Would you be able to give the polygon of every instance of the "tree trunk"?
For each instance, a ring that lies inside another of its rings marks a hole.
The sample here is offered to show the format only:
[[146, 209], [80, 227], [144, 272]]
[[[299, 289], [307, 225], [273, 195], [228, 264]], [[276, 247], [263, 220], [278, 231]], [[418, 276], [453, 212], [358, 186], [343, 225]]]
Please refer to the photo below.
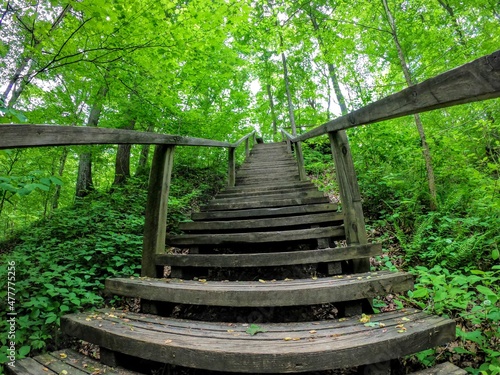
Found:
[[[60, 159], [58, 174], [59, 177], [62, 177], [63, 175], [68, 154], [68, 148], [64, 146]], [[61, 190], [62, 187], [60, 185], [56, 185], [55, 190], [52, 201], [52, 208], [53, 210], [57, 209], [59, 205], [59, 201]]]
[[[115, 178], [112, 186], [119, 186], [124, 185], [126, 181], [130, 178], [130, 160], [131, 144], [125, 144], [123, 145], [118, 145], [115, 167]], [[127, 125], [122, 129], [133, 130], [135, 126], [136, 120], [135, 118], [132, 118]]]
[[[90, 193], [93, 189], [92, 172], [91, 164], [92, 156], [90, 151], [80, 154], [76, 191], [76, 197], [84, 197]], [[87, 123], [87, 126], [91, 126], [96, 127], [98, 123], [102, 109], [102, 103], [108, 91], [108, 86], [104, 83], [99, 90], [95, 102], [92, 107]]]
[[267, 92], [269, 100], [271, 113], [273, 126], [273, 134], [276, 134], [277, 132], [277, 123], [275, 111], [273, 98], [271, 88], [271, 86], [268, 82], [267, 87]]
[[[437, 210], [437, 190], [436, 190], [434, 173], [432, 165], [432, 160], [430, 150], [426, 140], [424, 128], [419, 114], [415, 114], [414, 117], [415, 123], [420, 137], [423, 156], [425, 161], [430, 199], [430, 210]], [[391, 32], [398, 54], [399, 61], [405, 78], [407, 85], [410, 86], [414, 85], [404, 53], [398, 38], [395, 21], [386, 1], [388, 0], [382, 0], [382, 1], [391, 30]]]
[[[336, 69], [333, 63], [327, 63], [329, 74], [332, 84], [337, 100], [339, 106], [341, 110], [341, 114], [345, 116], [348, 112], [345, 99], [341, 91], [336, 73]], [[309, 15], [310, 19], [313, 25], [314, 30], [317, 32], [319, 31], [319, 26], [315, 17], [310, 10]], [[318, 35], [317, 39], [321, 50], [324, 44], [322, 38]], [[321, 52], [325, 55], [324, 51]]]
[[[4, 103], [7, 103], [7, 99], [11, 91], [14, 90], [8, 103], [7, 107], [12, 108], [15, 104], [26, 86], [30, 81], [27, 79], [32, 71], [31, 66], [33, 62], [34, 51], [40, 49], [42, 40], [40, 39], [34, 38], [34, 44], [29, 55], [23, 58], [19, 66], [11, 78], [2, 96]], [[55, 30], [72, 7], [70, 4], [65, 6], [52, 25], [47, 35], [49, 35]]]
[[[282, 56], [283, 68], [285, 85], [288, 105], [289, 115], [292, 132], [293, 136], [297, 136], [297, 133], [294, 115], [294, 109], [290, 91], [289, 79], [287, 65], [286, 57], [284, 52], [280, 55]], [[300, 180], [306, 180], [306, 174], [304, 164], [304, 160], [302, 151], [301, 142], [297, 142], [294, 144], [298, 166], [299, 176]], [[280, 39], [281, 45], [283, 48], [283, 39], [280, 34]]]
[[[141, 151], [135, 175], [136, 177], [149, 175], [149, 169], [147, 164], [148, 162], [150, 149], [150, 145], [142, 145]], [[154, 128], [153, 124], [149, 124], [147, 131], [152, 132]]]
[[453, 22], [453, 26], [458, 36], [460, 44], [465, 45], [466, 43], [461, 29], [459, 24], [452, 7], [449, 4], [447, 0], [438, 0], [439, 3], [442, 7], [448, 14]]

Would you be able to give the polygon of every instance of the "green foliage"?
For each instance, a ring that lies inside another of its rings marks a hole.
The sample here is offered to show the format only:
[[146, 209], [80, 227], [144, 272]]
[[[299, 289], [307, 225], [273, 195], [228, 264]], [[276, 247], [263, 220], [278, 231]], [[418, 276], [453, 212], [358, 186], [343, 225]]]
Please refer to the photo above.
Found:
[[[102, 291], [105, 279], [111, 277], [124, 277], [138, 275], [140, 271], [144, 219], [143, 214], [146, 201], [146, 189], [143, 181], [132, 179], [127, 185], [115, 189], [110, 193], [95, 192], [84, 199], [77, 201], [74, 207], [59, 210], [49, 219], [41, 221], [24, 232], [20, 238], [20, 244], [10, 253], [2, 255], [0, 300], [3, 305], [7, 300], [7, 262], [16, 262], [16, 311], [18, 315], [16, 337], [19, 358], [48, 349], [53, 349], [59, 345], [58, 327], [62, 315], [83, 310], [101, 307], [104, 302]], [[214, 169], [198, 169], [192, 168], [175, 170], [169, 203], [168, 229], [175, 230], [174, 222], [187, 220], [192, 208], [209, 199], [220, 186], [224, 178]], [[0, 363], [5, 362], [7, 339], [5, 335], [0, 338]], [[0, 324], [1, 332], [8, 332], [5, 318]]]
[[[447, 269], [440, 266], [435, 266], [431, 269], [421, 266], [415, 267], [412, 271], [417, 277], [414, 291], [408, 292], [408, 301], [430, 312], [451, 317], [457, 319], [457, 335], [460, 340], [458, 346], [452, 346], [452, 353], [459, 354], [480, 359], [481, 366], [477, 369], [471, 368], [466, 369], [472, 374], [491, 375], [498, 375], [500, 368], [500, 348], [498, 344], [500, 333], [500, 306], [499, 302], [500, 290], [500, 266], [496, 265], [489, 272], [475, 269], [451, 272]], [[429, 350], [416, 355], [426, 365], [433, 364], [436, 352]]]

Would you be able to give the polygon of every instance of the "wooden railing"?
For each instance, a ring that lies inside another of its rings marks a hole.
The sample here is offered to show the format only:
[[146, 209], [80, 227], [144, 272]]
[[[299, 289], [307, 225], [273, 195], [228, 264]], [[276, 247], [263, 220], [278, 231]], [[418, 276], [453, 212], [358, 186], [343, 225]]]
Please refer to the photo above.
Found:
[[[360, 193], [348, 140], [345, 130], [357, 126], [365, 125], [441, 108], [500, 97], [500, 50], [474, 61], [391, 95], [343, 116], [323, 124], [305, 133], [295, 137], [281, 129], [283, 139], [287, 144], [288, 150], [301, 150], [300, 143], [305, 140], [328, 134], [336, 170], [336, 175], [338, 183], [346, 233], [347, 244], [367, 244], [367, 239]], [[363, 260], [355, 264], [355, 270], [361, 272], [369, 271], [369, 260]], [[304, 161], [302, 153], [295, 152], [297, 160], [299, 171], [304, 170]]]
[[146, 205], [141, 276], [153, 277], [157, 275], [156, 270], [155, 255], [159, 252], [163, 252], [165, 247], [166, 232], [167, 206], [172, 172], [175, 146], [225, 147], [229, 149], [228, 172], [228, 186], [234, 186], [235, 180], [235, 149], [245, 141], [245, 155], [248, 156], [250, 152], [250, 140], [253, 135], [253, 143], [256, 144], [256, 133], [253, 131], [234, 143], [206, 139], [128, 130], [69, 126], [12, 124], [13, 125], [0, 125], [0, 149], [79, 145], [114, 144], [150, 144], [155, 146], [149, 181], [148, 196]]

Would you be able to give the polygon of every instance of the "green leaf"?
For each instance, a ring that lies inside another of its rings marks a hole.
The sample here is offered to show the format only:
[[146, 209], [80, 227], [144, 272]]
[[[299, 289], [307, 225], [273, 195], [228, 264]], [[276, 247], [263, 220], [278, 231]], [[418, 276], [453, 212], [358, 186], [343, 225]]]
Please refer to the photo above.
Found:
[[30, 352], [31, 348], [30, 346], [22, 346], [19, 350], [18, 352], [20, 357], [24, 357]]
[[411, 297], [416, 298], [423, 298], [428, 296], [428, 290], [425, 288], [421, 288], [423, 289], [419, 289], [412, 291], [412, 293]]
[[246, 329], [246, 333], [251, 334], [249, 335], [254, 335], [258, 333], [265, 332], [267, 332], [264, 330], [259, 326], [255, 324], [251, 324], [247, 330]]
[[490, 289], [484, 286], [480, 285], [479, 284], [476, 288], [478, 291], [486, 296], [496, 296], [496, 293], [494, 292]]
[[493, 260], [496, 260], [500, 258], [500, 253], [499, 249], [495, 249], [493, 250], [491, 255]]

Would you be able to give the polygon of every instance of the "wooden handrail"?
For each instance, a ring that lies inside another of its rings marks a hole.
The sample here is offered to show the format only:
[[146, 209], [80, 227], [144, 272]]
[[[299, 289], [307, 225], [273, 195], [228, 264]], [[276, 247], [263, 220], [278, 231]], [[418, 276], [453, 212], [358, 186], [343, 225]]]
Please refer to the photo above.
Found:
[[241, 143], [249, 138], [257, 132], [255, 130], [241, 138], [237, 141], [230, 146], [232, 147], [238, 147]]
[[489, 55], [484, 56], [471, 62], [410, 87], [368, 105], [343, 116], [323, 124], [299, 136], [292, 138], [292, 142], [302, 141], [336, 131], [396, 118], [431, 110], [500, 97], [500, 50]]
[[211, 140], [207, 139], [138, 131], [118, 129], [51, 125], [42, 125], [11, 124], [7, 125], [0, 125], [0, 149], [54, 146], [81, 145], [108, 144], [143, 144], [166, 145], [216, 147], [233, 147], [232, 143], [228, 142]]

